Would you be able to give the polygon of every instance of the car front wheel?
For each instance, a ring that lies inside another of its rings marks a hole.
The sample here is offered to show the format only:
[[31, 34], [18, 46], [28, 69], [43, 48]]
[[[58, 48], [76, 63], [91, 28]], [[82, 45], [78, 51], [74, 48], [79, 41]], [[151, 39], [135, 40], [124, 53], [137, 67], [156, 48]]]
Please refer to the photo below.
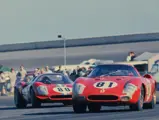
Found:
[[33, 108], [37, 108], [41, 107], [41, 103], [36, 96], [34, 91], [35, 90], [31, 89], [31, 103]]
[[142, 85], [139, 98], [136, 104], [131, 105], [129, 106], [131, 110], [139, 111], [143, 110], [144, 98], [144, 89]]
[[77, 103], [73, 103], [73, 109], [75, 113], [85, 113], [87, 108], [87, 105], [83, 103], [79, 103], [75, 102]]
[[149, 103], [144, 104], [144, 109], [151, 109], [155, 108], [156, 102], [156, 92], [153, 93], [155, 94], [153, 94], [151, 102]]
[[14, 101], [16, 108], [26, 108], [27, 104], [26, 102], [17, 89], [15, 87], [14, 94]]
[[101, 105], [96, 103], [90, 103], [89, 105], [88, 103], [88, 108], [90, 112], [100, 112], [101, 108]]

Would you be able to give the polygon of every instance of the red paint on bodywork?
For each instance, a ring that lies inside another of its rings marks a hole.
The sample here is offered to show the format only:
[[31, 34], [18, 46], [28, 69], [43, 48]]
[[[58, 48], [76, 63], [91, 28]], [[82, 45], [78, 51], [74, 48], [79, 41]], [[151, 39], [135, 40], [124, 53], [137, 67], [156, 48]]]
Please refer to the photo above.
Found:
[[[58, 85], [54, 84], [44, 84], [41, 82], [35, 82], [33, 86], [37, 99], [38, 98], [42, 100], [44, 100], [48, 99], [53, 101], [56, 100], [54, 101], [58, 100], [56, 101], [72, 100], [72, 90], [71, 91], [70, 93], [66, 95], [63, 95], [62, 93], [54, 91], [53, 89]], [[47, 96], [43, 96], [38, 94], [37, 87], [42, 86], [40, 85], [45, 86], [46, 86], [48, 90], [48, 95]], [[68, 87], [72, 89], [72, 86], [72, 84], [65, 84], [65, 87]], [[70, 96], [71, 96], [71, 98], [69, 97], [70, 98], [66, 98], [67, 95]]]
[[[150, 102], [152, 99], [153, 93], [154, 95], [156, 81], [151, 77], [150, 76], [152, 75], [141, 76], [138, 71], [134, 68], [138, 74], [139, 76], [140, 77], [128, 76], [106, 76], [102, 77], [88, 78], [82, 78], [84, 77], [79, 78], [75, 81], [76, 85], [78, 83], [80, 83], [86, 86], [83, 92], [80, 96], [84, 96], [88, 102], [107, 102], [105, 103], [114, 102], [121, 102], [121, 101], [120, 97], [125, 95], [124, 93], [123, 95], [124, 86], [128, 83], [130, 83], [136, 86], [137, 88], [137, 89], [132, 96], [132, 97], [128, 102], [128, 103], [133, 104], [137, 102], [138, 100], [139, 99], [141, 86], [143, 86], [145, 90], [145, 98], [144, 102]], [[116, 82], [118, 85], [116, 87], [112, 88], [104, 89], [105, 91], [103, 92], [99, 92], [102, 90], [98, 88], [96, 88], [93, 86], [96, 82], [100, 82], [98, 81], [109, 81]], [[91, 95], [113, 95], [118, 97], [118, 99], [114, 100], [91, 100], [87, 97]]]

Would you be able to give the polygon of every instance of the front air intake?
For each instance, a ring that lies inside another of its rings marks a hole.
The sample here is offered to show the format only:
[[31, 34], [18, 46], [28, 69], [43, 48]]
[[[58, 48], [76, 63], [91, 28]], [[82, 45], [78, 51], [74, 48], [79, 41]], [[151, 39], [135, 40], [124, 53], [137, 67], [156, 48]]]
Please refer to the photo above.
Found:
[[52, 96], [50, 97], [52, 98], [72, 98], [72, 95], [54, 95]]
[[88, 99], [91, 100], [117, 100], [119, 98], [117, 96], [111, 95], [92, 95], [88, 96]]

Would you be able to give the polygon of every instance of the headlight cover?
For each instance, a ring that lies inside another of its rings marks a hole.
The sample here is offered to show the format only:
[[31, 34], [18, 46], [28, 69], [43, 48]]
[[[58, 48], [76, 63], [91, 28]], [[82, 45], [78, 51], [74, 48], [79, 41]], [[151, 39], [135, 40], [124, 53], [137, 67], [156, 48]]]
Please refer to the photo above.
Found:
[[124, 87], [123, 93], [131, 97], [131, 99], [133, 95], [137, 89], [137, 86], [133, 85], [135, 84], [129, 83], [127, 85], [126, 83], [125, 89]]
[[75, 83], [73, 86], [73, 93], [78, 94], [82, 94], [86, 86], [80, 83]]
[[41, 86], [43, 85], [39, 86], [38, 85], [37, 90], [39, 95], [48, 95], [48, 90], [46, 86]]

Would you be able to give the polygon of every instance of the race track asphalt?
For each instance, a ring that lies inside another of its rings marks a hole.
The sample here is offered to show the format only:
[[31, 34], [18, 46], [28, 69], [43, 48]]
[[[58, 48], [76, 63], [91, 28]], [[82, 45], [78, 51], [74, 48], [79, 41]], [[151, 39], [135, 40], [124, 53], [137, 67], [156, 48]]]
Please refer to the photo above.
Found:
[[[71, 106], [66, 107], [59, 104], [55, 104], [47, 105], [44, 107], [37, 109], [30, 108], [30, 107], [26, 109], [16, 109], [13, 102], [13, 97], [0, 97], [0, 120], [52, 120], [50, 119], [57, 120], [98, 120], [96, 119], [103, 120], [159, 120], [159, 104], [157, 104], [155, 109], [150, 110], [144, 110], [140, 112], [131, 111], [126, 107], [103, 107], [101, 112], [99, 113], [95, 113], [75, 114], [73, 111]], [[146, 51], [153, 52], [159, 52], [159, 42], [148, 42], [144, 43], [138, 43], [113, 45], [93, 46], [90, 47], [68, 48], [68, 63], [72, 63], [73, 64], [78, 63], [86, 59], [92, 58], [105, 59], [112, 59], [116, 61], [125, 60], [126, 55], [127, 57], [127, 52], [131, 51], [135, 51], [137, 54], [141, 54], [141, 53]], [[19, 67], [19, 64], [23, 64], [28, 68], [32, 68], [43, 65], [55, 65], [63, 63], [63, 49], [51, 49], [49, 50], [26, 51], [17, 52], [1, 53], [0, 54], [0, 63], [5, 65], [10, 66], [17, 68]], [[157, 99], [159, 100], [159, 93]]]
[[64, 106], [61, 104], [46, 104], [41, 107], [43, 108], [34, 109], [29, 106], [27, 109], [16, 109], [13, 103], [13, 97], [4, 97], [0, 99], [0, 120], [52, 120], [50, 119], [55, 120], [158, 120], [159, 116], [158, 112], [159, 110], [159, 105], [157, 104], [155, 109], [146, 109], [142, 111], [138, 112], [139, 111], [130, 111], [128, 107], [127, 106], [123, 107], [103, 107], [100, 113], [89, 113], [89, 112], [82, 114], [78, 114], [74, 113], [71, 106]]

